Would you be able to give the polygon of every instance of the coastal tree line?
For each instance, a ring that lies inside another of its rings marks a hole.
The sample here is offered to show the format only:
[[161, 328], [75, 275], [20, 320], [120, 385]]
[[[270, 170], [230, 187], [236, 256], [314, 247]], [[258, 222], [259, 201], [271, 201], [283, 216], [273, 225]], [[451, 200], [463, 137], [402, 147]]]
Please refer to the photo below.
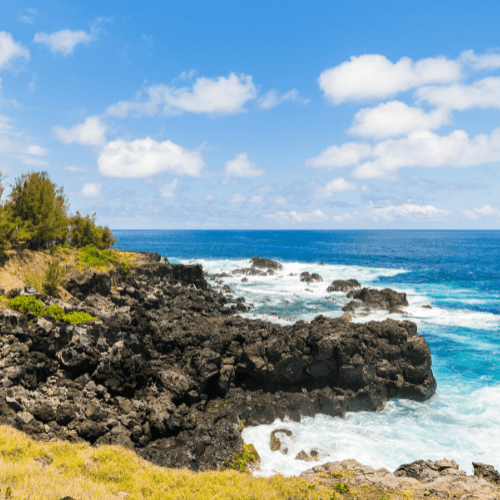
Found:
[[[0, 202], [0, 255], [5, 255], [6, 250], [11, 249], [21, 250], [25, 248], [33, 250], [49, 248], [59, 244], [68, 244], [78, 248], [93, 244], [99, 250], [108, 249], [116, 242], [108, 226], [97, 226], [95, 215], [82, 215], [78, 211], [74, 214], [69, 214], [69, 203], [63, 187], [59, 187], [51, 181], [48, 172], [44, 171], [40, 172], [30, 171], [15, 179], [8, 197]], [[5, 187], [0, 181], [0, 198], [3, 194]]]

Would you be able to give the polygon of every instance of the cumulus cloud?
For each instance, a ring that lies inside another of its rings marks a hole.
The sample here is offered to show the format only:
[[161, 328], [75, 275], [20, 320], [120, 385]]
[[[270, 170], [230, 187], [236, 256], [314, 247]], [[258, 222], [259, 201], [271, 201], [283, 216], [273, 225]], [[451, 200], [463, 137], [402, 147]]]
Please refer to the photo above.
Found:
[[423, 87], [417, 90], [416, 94], [419, 100], [425, 101], [434, 106], [448, 109], [463, 110], [476, 107], [483, 108], [500, 108], [500, 77], [487, 77], [476, 81], [471, 84], [461, 84], [457, 83], [449, 86], [429, 86]]
[[275, 107], [284, 102], [289, 101], [299, 102], [303, 104], [306, 104], [310, 102], [310, 99], [305, 99], [300, 96], [297, 89], [293, 89], [286, 93], [281, 95], [276, 91], [276, 90], [272, 89], [267, 92], [257, 101], [258, 105], [262, 109], [269, 109]]
[[370, 156], [372, 149], [370, 145], [365, 143], [359, 143], [352, 142], [348, 143], [345, 143], [340, 146], [331, 146], [327, 148], [316, 157], [306, 160], [305, 165], [309, 167], [329, 168], [332, 169], [355, 165], [364, 159]]
[[266, 215], [267, 218], [280, 222], [285, 223], [292, 223], [296, 224], [305, 223], [317, 223], [322, 222], [328, 220], [328, 216], [319, 209], [317, 209], [312, 212], [298, 212], [294, 210], [287, 212], [282, 211], [271, 214]]
[[87, 170], [88, 169], [77, 167], [71, 166], [67, 166], [63, 169], [75, 172], [86, 172]]
[[[353, 155], [351, 165], [355, 166], [352, 175], [363, 179], [391, 177], [402, 167], [467, 167], [500, 161], [500, 128], [496, 128], [490, 135], [481, 134], [471, 138], [464, 130], [456, 130], [444, 137], [429, 131], [416, 131], [403, 138], [384, 140], [373, 146], [365, 143], [355, 143], [358, 148], [363, 151], [363, 155]], [[348, 166], [345, 157], [344, 145], [340, 146], [332, 146], [315, 158], [307, 160], [306, 164], [311, 166], [331, 168]], [[347, 149], [352, 148], [352, 143], [347, 143]]]
[[84, 122], [68, 129], [61, 127], [53, 127], [53, 131], [58, 139], [66, 144], [75, 143], [90, 146], [98, 146], [105, 143], [105, 137], [106, 127], [96, 115], [85, 119]]
[[406, 135], [416, 130], [430, 130], [437, 129], [449, 121], [449, 112], [444, 109], [437, 109], [427, 113], [420, 108], [412, 107], [400, 101], [391, 101], [372, 108], [364, 108], [356, 113], [353, 124], [347, 132], [364, 137], [379, 139]]
[[230, 203], [234, 203], [238, 204], [243, 203], [247, 201], [247, 197], [244, 194], [240, 193], [234, 193], [232, 197], [229, 200]]
[[500, 68], [500, 53], [496, 52], [491, 52], [484, 54], [477, 54], [472, 50], [468, 50], [461, 53], [460, 57], [460, 61], [462, 64], [470, 66], [473, 70], [477, 71], [486, 70], [492, 70]]
[[200, 152], [186, 149], [170, 141], [158, 142], [148, 137], [131, 141], [119, 140], [111, 141], [105, 145], [97, 160], [101, 174], [110, 177], [133, 178], [149, 177], [164, 171], [168, 171], [183, 175], [199, 177], [205, 164]]
[[11, 34], [1, 30], [0, 35], [0, 70], [7, 66], [15, 59], [19, 58], [23, 58], [27, 60], [30, 58], [29, 50], [19, 43], [14, 40]]
[[225, 164], [224, 170], [226, 177], [226, 184], [230, 177], [247, 178], [252, 178], [259, 177], [265, 175], [266, 171], [258, 167], [256, 163], [250, 161], [246, 152], [237, 154], [235, 158], [231, 160], [228, 160]]
[[405, 57], [394, 63], [381, 54], [366, 54], [357, 57], [353, 55], [350, 60], [323, 71], [320, 75], [318, 82], [326, 97], [335, 104], [353, 100], [377, 98], [382, 99], [427, 84], [456, 82], [461, 76], [461, 65], [456, 61], [452, 61], [443, 57], [427, 58], [414, 62], [411, 58]]
[[163, 198], [170, 198], [175, 197], [175, 193], [178, 182], [178, 178], [172, 181], [173, 182], [163, 184], [160, 188], [160, 193]]
[[369, 215], [372, 219], [377, 220], [382, 219], [390, 221], [398, 219], [436, 219], [440, 220], [447, 219], [452, 213], [446, 210], [439, 209], [429, 204], [425, 206], [409, 203], [405, 204], [399, 205], [392, 205], [381, 208], [371, 208], [369, 211]]
[[80, 198], [81, 197], [92, 198], [97, 197], [101, 194], [102, 190], [102, 185], [99, 183], [85, 183], [79, 193]]
[[88, 44], [95, 39], [95, 35], [92, 33], [88, 33], [82, 30], [74, 31], [67, 29], [49, 34], [41, 32], [36, 33], [33, 42], [47, 45], [54, 54], [62, 54], [63, 56], [67, 56], [73, 53], [75, 47], [79, 44]]
[[142, 93], [138, 93], [136, 100], [130, 101], [121, 101], [111, 106], [106, 110], [109, 115], [118, 117], [152, 115], [161, 112], [165, 114], [179, 114], [183, 112], [199, 113], [206, 113], [212, 115], [234, 114], [246, 111], [244, 107], [246, 102], [256, 97], [257, 92], [251, 76], [242, 74], [238, 76], [232, 72], [227, 78], [222, 76], [212, 79], [203, 77], [197, 78], [192, 87], [184, 87], [178, 88], [165, 85], [157, 85], [149, 87], [145, 92], [147, 96], [143, 97]]
[[263, 196], [259, 195], [256, 195], [250, 199], [250, 203], [258, 204], [263, 202], [264, 200]]
[[323, 186], [317, 186], [314, 195], [314, 199], [322, 199], [331, 198], [335, 193], [339, 193], [351, 191], [356, 190], [358, 187], [356, 183], [347, 182], [344, 178], [340, 177], [339, 178], [333, 179], [329, 181]]
[[34, 155], [46, 155], [48, 151], [44, 148], [38, 145], [29, 145], [24, 151], [25, 154]]
[[481, 207], [476, 207], [471, 210], [461, 210], [461, 213], [467, 218], [473, 220], [483, 218], [500, 218], [500, 210], [492, 207], [489, 205], [484, 205]]

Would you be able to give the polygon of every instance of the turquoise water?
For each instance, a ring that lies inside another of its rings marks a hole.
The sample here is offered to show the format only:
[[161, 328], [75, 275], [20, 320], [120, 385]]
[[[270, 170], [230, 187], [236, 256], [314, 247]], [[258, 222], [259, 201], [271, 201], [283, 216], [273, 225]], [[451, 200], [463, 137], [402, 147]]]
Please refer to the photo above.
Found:
[[[249, 265], [248, 260], [254, 255], [276, 259], [284, 264], [283, 272], [270, 277], [248, 277], [249, 283], [242, 283], [238, 276], [222, 280], [255, 307], [246, 317], [258, 317], [286, 324], [302, 319], [311, 320], [319, 314], [335, 317], [342, 314], [341, 308], [346, 301], [344, 294], [328, 294], [325, 290], [333, 279], [357, 278], [363, 285], [379, 288], [390, 287], [408, 294], [409, 305], [405, 315], [378, 312], [355, 320], [362, 322], [389, 317], [414, 320], [430, 346], [438, 389], [436, 396], [423, 404], [400, 400], [390, 401], [383, 412], [350, 414], [344, 419], [319, 416], [286, 425], [295, 432], [288, 445], [291, 453], [284, 455], [269, 451], [269, 438], [272, 430], [285, 424], [277, 422], [271, 425], [245, 429], [244, 440], [254, 443], [262, 458], [262, 474], [296, 474], [309, 467], [305, 463], [293, 459], [298, 450], [319, 450], [323, 461], [354, 458], [365, 464], [392, 469], [403, 463], [419, 459], [455, 459], [463, 470], [472, 473], [472, 460], [500, 466], [500, 231], [114, 231], [118, 248], [160, 252], [172, 262], [200, 262], [208, 272], [228, 271]], [[317, 272], [323, 277], [324, 282], [305, 285], [297, 277], [302, 271]], [[421, 308], [431, 304], [432, 309]]]

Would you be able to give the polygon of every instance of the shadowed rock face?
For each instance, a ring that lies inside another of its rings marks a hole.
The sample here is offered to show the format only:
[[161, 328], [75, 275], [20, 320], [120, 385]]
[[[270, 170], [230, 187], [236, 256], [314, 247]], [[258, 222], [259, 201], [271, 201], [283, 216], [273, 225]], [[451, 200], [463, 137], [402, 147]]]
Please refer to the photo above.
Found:
[[104, 287], [93, 285], [107, 282], [106, 274], [73, 280], [70, 286], [75, 295], [85, 297], [83, 302], [62, 305], [68, 310], [86, 310], [100, 319], [95, 324], [74, 326], [45, 317], [30, 325], [24, 315], [7, 310], [0, 313], [0, 420], [42, 440], [56, 438], [100, 444], [118, 444], [136, 450], [139, 455], [159, 465], [203, 470], [227, 467], [242, 450], [241, 425], [259, 425], [287, 416], [294, 420], [317, 414], [342, 415], [347, 411], [380, 410], [389, 398], [406, 398], [422, 401], [434, 395], [436, 384], [431, 369], [430, 349], [414, 323], [389, 320], [360, 324], [319, 316], [311, 323], [300, 321], [290, 327], [233, 316], [242, 304], [210, 289], [204, 279], [201, 266], [185, 266], [151, 261], [133, 270], [130, 276], [113, 276], [118, 288], [103, 296]]

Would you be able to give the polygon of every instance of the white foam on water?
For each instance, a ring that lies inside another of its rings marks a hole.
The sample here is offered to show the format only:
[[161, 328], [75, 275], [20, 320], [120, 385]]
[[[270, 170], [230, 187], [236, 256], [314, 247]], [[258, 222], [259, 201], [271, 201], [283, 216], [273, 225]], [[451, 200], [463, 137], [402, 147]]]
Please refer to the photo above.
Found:
[[[445, 458], [456, 460], [461, 469], [472, 475], [472, 461], [494, 464], [500, 463], [500, 386], [482, 388], [465, 395], [449, 388], [425, 403], [402, 400], [390, 400], [381, 413], [370, 412], [348, 413], [345, 418], [323, 416], [303, 417], [301, 423], [277, 420], [273, 424], [244, 428], [243, 435], [244, 442], [254, 444], [261, 458], [261, 470], [255, 475], [268, 476], [278, 473], [288, 476], [297, 475], [313, 466], [328, 462], [353, 458], [359, 462], [376, 468], [385, 467], [393, 471], [400, 465], [421, 459], [439, 460]], [[272, 430], [285, 428], [294, 432], [291, 438], [279, 436], [284, 446], [288, 448], [288, 454], [270, 450], [270, 437]], [[294, 459], [301, 449], [309, 453], [313, 450], [319, 451], [320, 460], [314, 464]]]

